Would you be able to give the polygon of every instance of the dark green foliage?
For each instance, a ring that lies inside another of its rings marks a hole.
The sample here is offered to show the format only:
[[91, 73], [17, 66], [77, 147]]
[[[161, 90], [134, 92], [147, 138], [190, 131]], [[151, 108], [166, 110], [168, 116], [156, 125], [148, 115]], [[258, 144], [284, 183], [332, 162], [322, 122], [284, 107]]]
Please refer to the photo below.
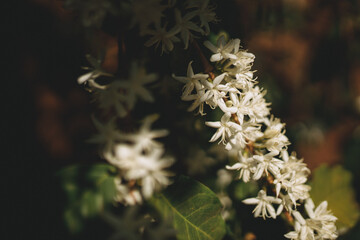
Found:
[[174, 184], [161, 194], [154, 196], [150, 201], [153, 206], [166, 218], [172, 217], [174, 227], [177, 231], [177, 239], [181, 240], [190, 239], [194, 240], [199, 239], [204, 239], [211, 240], [222, 239], [226, 231], [225, 227], [225, 223], [220, 214], [222, 207], [220, 201], [210, 189], [198, 182], [187, 177], [181, 176]]
[[116, 170], [113, 166], [105, 164], [95, 164], [90, 166], [71, 166], [60, 171], [59, 176], [61, 180], [61, 184], [67, 196], [68, 200], [67, 206], [64, 213], [64, 217], [65, 223], [72, 233], [79, 232], [83, 226], [83, 219], [93, 217], [100, 213], [113, 201], [115, 193], [115, 186], [114, 179]]

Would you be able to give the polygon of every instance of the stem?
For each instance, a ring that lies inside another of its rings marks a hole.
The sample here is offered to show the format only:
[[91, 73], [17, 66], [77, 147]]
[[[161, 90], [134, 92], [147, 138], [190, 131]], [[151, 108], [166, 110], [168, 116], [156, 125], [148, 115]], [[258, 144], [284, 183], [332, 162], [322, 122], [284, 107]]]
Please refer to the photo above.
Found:
[[216, 78], [212, 72], [214, 68], [207, 59], [203, 53], [196, 40], [194, 39], [192, 42], [194, 48], [195, 48], [199, 55], [201, 61], [203, 65], [204, 71], [204, 72], [209, 74], [212, 79]]

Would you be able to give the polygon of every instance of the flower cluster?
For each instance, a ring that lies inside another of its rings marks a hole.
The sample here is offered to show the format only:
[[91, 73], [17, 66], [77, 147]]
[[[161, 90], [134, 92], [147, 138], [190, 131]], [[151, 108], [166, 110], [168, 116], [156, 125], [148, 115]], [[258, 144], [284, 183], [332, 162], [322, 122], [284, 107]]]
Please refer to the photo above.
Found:
[[92, 64], [94, 68], [89, 72], [79, 77], [78, 82], [81, 84], [87, 84], [95, 94], [99, 107], [106, 113], [115, 113], [115, 117], [104, 123], [93, 117], [93, 121], [99, 133], [88, 141], [101, 145], [101, 149], [100, 153], [107, 161], [118, 169], [118, 177], [115, 179], [117, 191], [116, 200], [125, 204], [134, 205], [142, 202], [143, 198], [150, 198], [154, 192], [159, 190], [170, 183], [169, 176], [171, 175], [166, 169], [173, 164], [173, 159], [169, 157], [164, 157], [165, 150], [163, 145], [154, 139], [168, 135], [168, 130], [152, 130], [151, 126], [158, 116], [154, 115], [147, 116], [143, 121], [141, 126], [137, 132], [118, 129], [117, 124], [119, 120], [128, 115], [130, 110], [134, 108], [138, 97], [145, 101], [150, 102], [155, 101], [150, 92], [143, 86], [154, 81], [158, 78], [156, 74], [146, 74], [145, 68], [139, 68], [137, 64], [133, 64], [127, 79], [116, 79], [106, 85], [101, 85], [96, 82], [97, 78], [101, 76], [112, 76], [101, 69], [99, 61], [95, 61], [96, 65]]
[[[168, 177], [172, 175], [165, 169], [172, 165], [173, 161], [172, 157], [164, 157], [164, 148], [162, 144], [154, 140], [156, 138], [166, 136], [167, 130], [150, 130], [151, 125], [157, 116], [151, 115], [145, 118], [142, 125], [137, 133], [122, 133], [118, 130], [114, 129], [111, 130], [112, 134], [111, 145], [105, 146], [102, 153], [105, 159], [111, 164], [118, 168], [119, 174], [116, 180], [117, 192], [116, 200], [125, 204], [135, 205], [142, 202], [142, 195], [146, 200], [152, 196], [154, 191], [157, 191], [171, 183]], [[99, 136], [94, 136], [93, 142], [102, 143], [96, 140]], [[109, 135], [106, 140], [109, 141], [110, 137]]]
[[[216, 21], [216, 16], [212, 7], [209, 6], [209, 0], [200, 1], [198, 0], [189, 0], [185, 2], [185, 11], [184, 15], [176, 6], [176, 1], [168, 1], [168, 4], [162, 4], [160, 0], [134, 0], [132, 4], [133, 16], [133, 24], [138, 24], [140, 33], [140, 35], [151, 35], [150, 39], [144, 45], [148, 47], [154, 45], [157, 47], [161, 44], [162, 52], [168, 52], [173, 50], [175, 42], [183, 41], [185, 49], [187, 49], [190, 41], [196, 36], [195, 34], [206, 35], [210, 33], [209, 22], [213, 22]], [[173, 11], [171, 15], [175, 16], [175, 21], [171, 28], [169, 22], [164, 20], [170, 20], [163, 17], [165, 9], [172, 9], [169, 11]]]
[[[223, 143], [226, 149], [236, 156], [236, 163], [226, 167], [226, 169], [239, 171], [239, 178], [245, 182], [263, 179], [269, 182], [271, 188], [260, 190], [257, 197], [243, 200], [244, 204], [255, 204], [254, 217], [275, 218], [284, 211], [295, 218], [295, 231], [290, 232], [284, 236], [291, 239], [333, 239], [337, 237], [335, 224], [336, 218], [326, 209], [328, 203], [324, 202], [313, 212], [314, 205], [309, 194], [310, 186], [306, 185], [307, 179], [310, 172], [305, 163], [293, 153], [289, 156], [287, 147], [290, 143], [285, 134], [284, 124], [270, 114], [269, 104], [264, 99], [265, 91], [258, 87], [251, 69], [255, 56], [240, 48], [240, 39], [234, 39], [227, 42], [223, 36], [218, 39], [217, 46], [208, 41], [203, 44], [213, 53], [209, 60], [214, 63], [214, 72], [194, 74], [190, 61], [188, 66], [187, 77], [172, 76], [185, 84], [181, 98], [185, 101], [193, 101], [188, 111], [197, 110], [199, 114], [204, 115], [204, 103], [213, 109], [218, 108], [224, 113], [219, 121], [209, 121], [205, 124], [217, 130], [209, 141]], [[298, 210], [298, 205], [304, 203], [309, 219], [305, 220]], [[278, 205], [276, 211], [274, 205]]]

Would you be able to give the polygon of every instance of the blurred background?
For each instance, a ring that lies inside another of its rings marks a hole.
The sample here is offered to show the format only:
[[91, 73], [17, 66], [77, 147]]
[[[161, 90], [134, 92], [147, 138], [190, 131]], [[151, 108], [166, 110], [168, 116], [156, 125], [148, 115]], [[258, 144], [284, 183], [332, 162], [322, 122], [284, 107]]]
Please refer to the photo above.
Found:
[[[77, 21], [77, 14], [63, 7], [64, 2], [59, 0], [18, 0], [9, 11], [10, 15], [9, 41], [5, 51], [6, 66], [5, 77], [4, 106], [8, 117], [2, 127], [5, 155], [2, 162], [5, 203], [4, 223], [1, 227], [8, 239], [24, 239], [28, 237], [35, 239], [68, 239], [68, 234], [62, 218], [65, 197], [55, 176], [59, 170], [72, 164], [100, 162], [96, 148], [85, 142], [95, 131], [90, 118], [93, 111], [89, 95], [75, 80], [83, 73], [80, 66], [86, 66], [85, 54], [101, 43], [106, 52], [105, 68], [113, 72], [117, 67], [118, 42], [111, 29], [93, 32], [101, 42], [88, 42], [88, 34]], [[231, 38], [240, 38], [243, 47], [256, 55], [254, 67], [260, 85], [267, 90], [266, 98], [271, 103], [272, 113], [286, 124], [287, 134], [292, 144], [290, 148], [298, 153], [312, 170], [324, 164], [331, 166], [342, 165], [352, 176], [350, 181], [355, 193], [356, 202], [360, 201], [360, 11], [360, 0], [228, 0], [215, 2], [219, 22], [210, 26], [214, 35], [225, 31]], [[359, 239], [360, 227], [358, 223], [343, 239]], [[173, 71], [185, 73], [186, 64]], [[180, 94], [181, 86], [176, 84], [174, 92]]]

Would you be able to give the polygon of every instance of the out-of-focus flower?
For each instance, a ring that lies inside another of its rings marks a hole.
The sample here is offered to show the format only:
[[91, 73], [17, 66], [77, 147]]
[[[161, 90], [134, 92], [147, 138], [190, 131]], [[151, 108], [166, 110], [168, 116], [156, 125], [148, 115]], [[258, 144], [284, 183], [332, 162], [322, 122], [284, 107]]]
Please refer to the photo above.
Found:
[[140, 36], [145, 35], [148, 30], [149, 26], [149, 25], [153, 24], [156, 25], [160, 24], [161, 20], [163, 16], [163, 12], [167, 7], [166, 5], [162, 5], [160, 0], [133, 0], [132, 3], [132, 9], [133, 15], [132, 24], [139, 24], [140, 32]]
[[88, 83], [91, 88], [100, 89], [105, 89], [105, 86], [100, 85], [95, 81], [98, 77], [102, 76], [106, 76], [110, 77], [114, 75], [111, 74], [106, 72], [101, 66], [102, 61], [93, 57], [90, 55], [86, 55], [86, 57], [88, 61], [91, 65], [93, 67], [83, 67], [83, 69], [87, 70], [91, 70], [91, 71], [87, 73], [80, 76], [77, 80], [78, 84]]
[[155, 49], [156, 48], [161, 44], [161, 53], [166, 52], [172, 51], [174, 47], [174, 46], [173, 42], [177, 42], [181, 41], [175, 36], [179, 31], [180, 30], [177, 28], [173, 28], [169, 31], [166, 30], [166, 24], [162, 27], [161, 28], [160, 24], [155, 24], [155, 30], [147, 30], [146, 34], [152, 35], [152, 36], [145, 44], [146, 47], [151, 47], [149, 46], [155, 45]]
[[201, 33], [202, 34], [204, 33], [202, 29], [194, 23], [190, 21], [195, 15], [194, 13], [189, 13], [182, 17], [180, 11], [177, 9], [175, 9], [175, 17], [176, 23], [175, 27], [180, 33], [181, 38], [183, 41], [186, 49], [188, 48], [189, 40], [190, 42], [192, 38], [192, 34], [190, 31], [190, 30]]

